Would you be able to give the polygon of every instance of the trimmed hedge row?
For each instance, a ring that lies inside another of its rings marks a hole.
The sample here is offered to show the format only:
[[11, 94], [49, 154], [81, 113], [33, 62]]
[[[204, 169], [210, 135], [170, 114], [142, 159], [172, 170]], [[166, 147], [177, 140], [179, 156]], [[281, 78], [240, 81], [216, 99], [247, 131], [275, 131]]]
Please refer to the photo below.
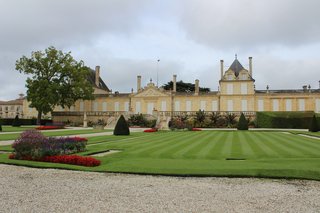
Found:
[[[257, 112], [256, 115], [256, 127], [261, 128], [282, 128], [303, 129], [309, 129], [312, 119], [314, 112], [310, 111], [311, 112]], [[317, 116], [317, 120], [320, 125], [320, 118], [318, 114]]]
[[[37, 120], [35, 119], [19, 119], [20, 124], [23, 125], [37, 125]], [[14, 118], [1, 118], [1, 124], [4, 125], [12, 125], [14, 121]], [[53, 121], [48, 119], [44, 119], [42, 120], [41, 121], [41, 125], [45, 125], [53, 122]]]

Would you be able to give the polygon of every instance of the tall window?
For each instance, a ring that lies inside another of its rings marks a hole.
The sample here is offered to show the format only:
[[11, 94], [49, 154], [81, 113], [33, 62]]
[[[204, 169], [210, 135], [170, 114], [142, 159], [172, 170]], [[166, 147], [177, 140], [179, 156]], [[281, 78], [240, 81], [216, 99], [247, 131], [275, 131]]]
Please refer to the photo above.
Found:
[[175, 106], [174, 111], [180, 111], [180, 101], [175, 101]]
[[218, 104], [217, 100], [213, 100], [215, 101], [212, 101], [212, 111], [218, 111]]
[[227, 80], [233, 80], [233, 75], [232, 74], [228, 74], [227, 76]]
[[231, 83], [227, 84], [227, 94], [231, 94], [229, 95], [233, 94], [233, 85], [234, 84]]
[[320, 99], [316, 99], [316, 108], [315, 110], [318, 114], [320, 111]]
[[114, 109], [114, 111], [119, 111], [119, 102], [115, 102]]
[[80, 101], [80, 111], [84, 111], [84, 102], [82, 101]]
[[274, 98], [272, 102], [273, 104], [273, 111], [279, 111], [279, 100], [275, 99]]
[[247, 88], [247, 83], [241, 83], [241, 94], [247, 94], [248, 93]]
[[161, 111], [167, 111], [166, 101], [162, 101], [161, 104]]
[[258, 111], [264, 111], [264, 100], [258, 100]]
[[200, 110], [204, 110], [205, 112], [206, 108], [206, 101], [200, 101]]
[[141, 113], [141, 102], [136, 102], [135, 111], [136, 115], [137, 114]]
[[192, 102], [190, 101], [186, 101], [186, 111], [191, 111], [192, 109], [191, 104], [192, 106]]
[[124, 111], [128, 112], [129, 110], [129, 102], [125, 102], [124, 105]]
[[305, 111], [305, 100], [303, 99], [298, 99], [298, 110], [301, 111]]
[[241, 100], [242, 111], [248, 111], [247, 106], [247, 100]]
[[98, 111], [98, 103], [97, 102], [93, 102], [93, 106], [92, 111]]
[[102, 107], [103, 111], [107, 111], [107, 102], [103, 102], [102, 105]]
[[286, 111], [292, 111], [292, 100], [290, 99], [286, 99]]
[[233, 100], [228, 100], [227, 103], [227, 111], [233, 111]]
[[240, 80], [247, 80], [247, 75], [244, 73], [243, 72], [240, 76]]

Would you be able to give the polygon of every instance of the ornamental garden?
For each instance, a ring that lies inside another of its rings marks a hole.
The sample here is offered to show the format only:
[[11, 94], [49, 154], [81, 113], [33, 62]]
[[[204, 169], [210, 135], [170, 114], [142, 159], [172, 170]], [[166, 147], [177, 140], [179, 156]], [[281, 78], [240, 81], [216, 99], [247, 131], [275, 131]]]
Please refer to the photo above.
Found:
[[[155, 128], [149, 128], [138, 131], [129, 131], [127, 120], [122, 117], [118, 122], [114, 130], [95, 130], [91, 128], [75, 130], [68, 128], [57, 130], [35, 130], [35, 126], [27, 126], [15, 127], [3, 125], [0, 137], [0, 143], [10, 140], [15, 140], [12, 145], [1, 145], [0, 163], [43, 168], [53, 168], [103, 172], [115, 172], [141, 174], [153, 174], [183, 176], [210, 176], [243, 177], [294, 178], [320, 180], [320, 135], [318, 125], [319, 120], [314, 116], [305, 121], [306, 117], [294, 115], [288, 116], [271, 116], [267, 114], [263, 116], [264, 125], [271, 124], [284, 125], [286, 119], [292, 126], [296, 122], [305, 125], [309, 122], [310, 131], [295, 130], [250, 128], [246, 130], [250, 122], [244, 117], [235, 120], [232, 127], [236, 128], [211, 129], [201, 127], [196, 118], [191, 126], [191, 118], [184, 119], [179, 117], [172, 120], [171, 129], [166, 131], [159, 131]], [[210, 117], [205, 117], [202, 123], [209, 122]], [[106, 134], [99, 136], [95, 135], [91, 133], [101, 133]], [[71, 135], [84, 135], [88, 137], [76, 137]]]

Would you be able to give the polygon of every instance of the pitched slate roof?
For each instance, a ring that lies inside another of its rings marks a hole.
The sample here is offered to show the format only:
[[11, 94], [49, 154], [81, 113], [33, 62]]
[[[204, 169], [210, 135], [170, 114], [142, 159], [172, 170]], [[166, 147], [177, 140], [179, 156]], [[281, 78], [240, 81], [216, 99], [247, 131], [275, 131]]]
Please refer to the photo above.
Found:
[[238, 58], [236, 58], [231, 65], [229, 69], [233, 71], [234, 71], [236, 77], [237, 76], [238, 76], [240, 71], [244, 69], [244, 68], [241, 64], [237, 59]]
[[95, 83], [95, 71], [91, 69], [90, 72], [88, 80], [93, 86], [98, 88], [106, 91], [110, 92], [110, 90], [105, 83], [101, 78], [100, 76], [99, 79], [99, 86], [97, 87], [97, 85]]

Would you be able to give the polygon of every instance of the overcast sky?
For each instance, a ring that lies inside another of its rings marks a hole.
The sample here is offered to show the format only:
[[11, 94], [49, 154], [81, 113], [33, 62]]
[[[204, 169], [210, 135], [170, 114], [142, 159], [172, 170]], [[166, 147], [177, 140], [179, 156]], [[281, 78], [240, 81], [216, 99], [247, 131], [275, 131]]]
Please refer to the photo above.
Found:
[[173, 74], [177, 74], [177, 79], [192, 83], [196, 79], [200, 79], [200, 86], [210, 87], [213, 91], [217, 90], [220, 73], [220, 59], [225, 60], [225, 70], [232, 64], [235, 53], [244, 67], [248, 69], [248, 57], [253, 56], [253, 75], [257, 89], [265, 89], [267, 84], [272, 89], [296, 89], [310, 84], [312, 88], [319, 88], [320, 72], [320, 0], [314, 0], [203, 0], [45, 0], [0, 0], [0, 86], [0, 100], [8, 100], [17, 98], [19, 93], [26, 93], [25, 82], [26, 77], [15, 70], [15, 61], [24, 55], [29, 57], [32, 51], [43, 50], [50, 46], [72, 54], [76, 60], [82, 60], [93, 69], [97, 65], [101, 65], [101, 76], [111, 90], [129, 93], [132, 87], [136, 91], [136, 75], [142, 75], [143, 85], [147, 84], [151, 78], [157, 83], [157, 69], [159, 73], [159, 86], [171, 80]]

